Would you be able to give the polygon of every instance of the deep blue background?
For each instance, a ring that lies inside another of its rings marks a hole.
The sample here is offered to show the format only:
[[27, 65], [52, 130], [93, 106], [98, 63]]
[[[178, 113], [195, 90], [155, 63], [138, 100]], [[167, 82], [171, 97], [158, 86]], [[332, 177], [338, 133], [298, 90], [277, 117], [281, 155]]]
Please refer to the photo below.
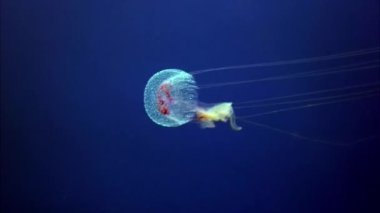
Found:
[[[177, 128], [164, 128], [156, 125], [146, 116], [143, 106], [143, 89], [149, 77], [161, 69], [175, 67], [187, 70], [315, 56], [380, 46], [379, 0], [326, 0], [312, 1], [290, 0], [180, 1], [172, 0], [150, 1], [140, 0], [98, 1], [2, 0], [1, 12], [1, 212], [374, 212], [378, 211], [380, 146], [378, 139], [347, 147], [311, 143], [243, 123], [244, 129], [240, 132], [231, 132], [227, 125], [219, 124], [217, 129], [201, 130], [194, 123]], [[377, 98], [363, 100], [267, 116], [255, 121], [298, 132], [307, 136], [346, 142], [379, 132], [380, 104]], [[369, 82], [379, 81], [379, 69], [346, 74], [334, 77], [263, 83], [218, 89], [200, 90], [200, 97], [203, 102], [241, 101]], [[197, 76], [197, 82], [208, 83], [247, 79], [246, 72], [209, 73]], [[304, 67], [297, 66], [287, 71], [302, 71]], [[269, 73], [276, 74], [276, 68], [270, 68]], [[236, 111], [241, 114], [255, 112]]]

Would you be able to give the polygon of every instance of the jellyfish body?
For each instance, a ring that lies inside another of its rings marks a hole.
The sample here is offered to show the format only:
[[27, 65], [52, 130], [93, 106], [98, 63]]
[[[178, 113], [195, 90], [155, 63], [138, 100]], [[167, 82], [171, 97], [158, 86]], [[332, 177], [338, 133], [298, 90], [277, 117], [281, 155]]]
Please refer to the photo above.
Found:
[[144, 103], [145, 109], [149, 117], [157, 124], [167, 127], [175, 127], [180, 126], [194, 120], [200, 123], [201, 127], [206, 128], [211, 128], [216, 127], [214, 123], [219, 121], [226, 122], [229, 120], [233, 130], [241, 130], [241, 127], [236, 125], [234, 113], [232, 107], [232, 102], [220, 103], [208, 106], [199, 106], [198, 100], [197, 85], [192, 75], [182, 70], [176, 69], [167, 69], [158, 72], [150, 78], [145, 88], [144, 95]]
[[197, 102], [198, 96], [196, 83], [192, 75], [184, 71], [177, 69], [165, 69], [153, 75], [149, 80], [145, 88], [144, 95], [144, 104], [146, 112], [152, 121], [162, 126], [169, 127], [176, 127], [187, 123], [193, 120], [196, 114]]

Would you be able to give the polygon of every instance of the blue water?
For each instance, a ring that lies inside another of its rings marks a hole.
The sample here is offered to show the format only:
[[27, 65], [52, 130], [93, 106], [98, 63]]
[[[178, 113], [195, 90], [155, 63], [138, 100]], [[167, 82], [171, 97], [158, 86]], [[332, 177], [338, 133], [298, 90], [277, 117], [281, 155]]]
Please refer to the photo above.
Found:
[[[247, 0], [191, 1], [160, 0], [95, 1], [3, 0], [1, 7], [1, 212], [335, 212], [378, 212], [380, 146], [378, 138], [351, 146], [338, 146], [314, 143], [242, 122], [243, 130], [239, 132], [232, 131], [226, 124], [218, 124], [216, 129], [201, 130], [195, 122], [176, 128], [164, 128], [153, 123], [146, 115], [143, 105], [143, 90], [148, 79], [157, 71], [167, 68], [180, 68], [188, 71], [215, 67], [317, 56], [380, 46], [380, 16], [378, 0], [320, 0], [316, 1], [284, 0], [251, 1]], [[378, 133], [380, 129], [380, 100], [377, 97], [265, 116], [253, 120], [259, 122], [314, 138], [346, 143]], [[323, 78], [299, 79], [199, 90], [201, 102], [212, 103], [226, 101], [236, 102], [371, 82], [380, 80], [379, 68]], [[225, 82], [306, 70], [312, 65], [301, 65], [252, 70], [206, 73], [195, 77], [200, 84]], [[254, 110], [236, 110], [236, 115], [253, 114]], [[313, 66], [329, 66], [333, 64], [318, 64]], [[346, 61], [334, 61], [340, 66]]]

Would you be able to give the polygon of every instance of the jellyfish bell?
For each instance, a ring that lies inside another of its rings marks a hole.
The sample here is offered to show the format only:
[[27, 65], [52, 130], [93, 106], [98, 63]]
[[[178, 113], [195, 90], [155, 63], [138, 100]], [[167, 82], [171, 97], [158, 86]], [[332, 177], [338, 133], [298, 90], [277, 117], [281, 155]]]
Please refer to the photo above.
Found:
[[179, 69], [165, 69], [154, 74], [149, 80], [145, 88], [144, 95], [144, 104], [146, 112], [152, 121], [159, 125], [167, 127], [175, 127], [183, 125], [193, 120], [197, 104], [198, 95], [195, 81], [192, 75]]

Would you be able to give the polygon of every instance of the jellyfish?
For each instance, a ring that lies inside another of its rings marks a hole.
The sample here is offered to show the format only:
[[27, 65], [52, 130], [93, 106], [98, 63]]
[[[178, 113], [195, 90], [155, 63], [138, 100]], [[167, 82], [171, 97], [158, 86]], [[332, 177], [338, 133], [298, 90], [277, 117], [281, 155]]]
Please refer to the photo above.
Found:
[[[362, 49], [315, 57], [301, 58], [260, 63], [221, 67], [190, 71], [186, 71], [182, 69], [165, 69], [156, 73], [149, 79], [144, 92], [144, 104], [146, 112], [151, 120], [157, 124], [166, 127], [177, 127], [192, 122], [199, 123], [201, 128], [215, 128], [217, 122], [228, 122], [231, 128], [237, 132], [243, 129], [236, 123], [239, 121], [293, 136], [305, 140], [320, 142], [324, 141], [303, 136], [265, 124], [259, 123], [251, 119], [262, 116], [332, 104], [352, 101], [375, 97], [380, 94], [379, 67], [379, 47]], [[260, 99], [250, 99], [238, 102], [231, 100], [213, 104], [207, 104], [198, 100], [198, 93], [204, 89], [217, 88], [247, 84], [288, 80], [326, 77], [349, 73], [358, 73], [375, 69], [377, 74], [373, 81], [351, 85], [316, 90]], [[198, 85], [195, 79], [207, 73], [223, 75], [226, 71], [249, 70], [255, 71], [259, 68], [301, 65], [306, 64], [319, 64], [329, 62], [327, 67], [281, 74], [257, 78], [223, 82], [216, 82]], [[235, 110], [264, 108], [269, 110], [236, 116]], [[338, 63], [337, 67], [329, 65]]]

